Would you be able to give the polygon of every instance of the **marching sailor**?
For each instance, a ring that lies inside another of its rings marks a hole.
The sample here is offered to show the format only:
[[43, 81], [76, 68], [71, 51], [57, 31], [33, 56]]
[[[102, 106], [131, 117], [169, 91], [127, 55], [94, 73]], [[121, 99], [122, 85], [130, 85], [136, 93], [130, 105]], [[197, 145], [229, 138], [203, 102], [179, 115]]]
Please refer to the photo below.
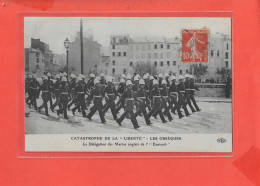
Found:
[[68, 90], [68, 95], [71, 101], [67, 106], [67, 109], [70, 110], [70, 107], [77, 102], [75, 89], [77, 85], [77, 79], [76, 75], [72, 74], [71, 73], [71, 78], [72, 78], [70, 82], [69, 81]]
[[42, 100], [43, 102], [41, 106], [39, 107], [38, 108], [38, 112], [41, 113], [41, 109], [44, 108], [45, 110], [45, 115], [48, 116], [49, 116], [48, 111], [48, 104], [47, 104], [50, 99], [50, 90], [48, 81], [48, 77], [44, 75], [43, 78], [43, 84], [40, 86], [39, 91], [39, 95], [42, 90]]
[[54, 109], [58, 104], [60, 108], [61, 104], [60, 106], [60, 76], [61, 75], [57, 74], [55, 76], [56, 81], [53, 85], [53, 94], [55, 98], [56, 99], [54, 103], [50, 108], [53, 113], [54, 111]]
[[47, 75], [48, 79], [48, 84], [50, 93], [49, 96], [50, 104], [50, 108], [51, 108], [53, 104], [52, 99], [52, 94], [51, 94], [53, 91], [53, 81], [51, 79], [52, 77], [50, 73], [48, 71]]
[[93, 105], [90, 109], [90, 111], [88, 115], [86, 116], [90, 121], [91, 119], [91, 118], [95, 113], [97, 110], [98, 112], [102, 123], [106, 123], [106, 121], [104, 117], [104, 115], [102, 111], [103, 107], [102, 100], [102, 96], [100, 81], [97, 79], [95, 79], [94, 82], [94, 87], [91, 91], [90, 94], [91, 95], [87, 98], [93, 100]]
[[69, 95], [68, 94], [68, 88], [69, 90], [67, 78], [65, 76], [63, 77], [62, 78], [60, 88], [59, 87], [60, 93], [60, 101], [61, 105], [59, 109], [57, 110], [57, 114], [59, 117], [59, 114], [63, 114], [65, 119], [69, 119], [67, 115], [67, 108]]
[[105, 87], [104, 92], [104, 96], [107, 103], [106, 102], [106, 106], [104, 106], [104, 108], [102, 112], [103, 112], [105, 116], [105, 114], [110, 107], [110, 109], [111, 110], [114, 120], [117, 120], [117, 116], [115, 111], [116, 107], [115, 103], [114, 101], [117, 95], [118, 95], [112, 80], [112, 77], [108, 77], [107, 80], [108, 85]]
[[135, 129], [139, 128], [141, 126], [139, 126], [134, 113], [133, 111], [134, 105], [134, 100], [135, 96], [133, 91], [132, 88], [132, 84], [131, 80], [127, 80], [126, 83], [126, 89], [121, 97], [121, 98], [125, 99], [126, 104], [125, 109], [125, 111], [117, 121], [117, 122], [121, 127], [121, 125], [122, 122], [129, 113], [130, 117], [130, 118], [133, 125]]
[[161, 109], [164, 109], [164, 114], [168, 117], [169, 121], [172, 121], [173, 119], [170, 113], [167, 105], [169, 97], [168, 99], [168, 97], [169, 93], [166, 80], [162, 80], [162, 88], [160, 92], [161, 98], [162, 96]]
[[29, 84], [29, 88], [31, 93], [31, 99], [30, 97], [29, 108], [31, 104], [33, 105], [35, 110], [37, 110], [37, 104], [38, 92], [40, 85], [38, 81], [36, 79], [36, 74], [32, 74], [32, 79]]
[[90, 76], [90, 78], [87, 82], [87, 88], [89, 92], [94, 86], [94, 84], [95, 74], [91, 73]]
[[194, 78], [191, 74], [190, 76], [190, 98], [192, 102], [195, 107], [196, 111], [200, 111], [201, 110], [198, 106], [194, 97], [195, 91], [196, 90], [201, 91], [195, 86], [194, 79]]
[[[178, 115], [180, 119], [184, 117], [181, 112], [180, 109], [182, 103], [180, 98], [179, 100], [178, 97], [178, 93], [180, 94], [176, 84], [176, 78], [173, 74], [171, 77], [171, 80], [172, 82], [169, 88], [170, 100], [168, 108], [174, 113], [176, 109], [178, 114]], [[174, 103], [174, 108], [173, 106]]]
[[135, 117], [136, 117], [142, 113], [145, 119], [147, 125], [151, 125], [150, 119], [149, 119], [146, 111], [147, 103], [148, 105], [150, 101], [147, 96], [146, 91], [144, 88], [145, 84], [144, 80], [142, 79], [140, 79], [139, 82], [139, 88], [137, 92], [137, 99], [139, 103], [138, 105], [139, 105], [137, 112], [135, 113]]
[[158, 83], [159, 84], [157, 80], [153, 80], [153, 88], [150, 93], [153, 99], [153, 105], [151, 110], [148, 114], [148, 118], [150, 118], [154, 113], [155, 115], [158, 111], [158, 113], [160, 117], [162, 122], [165, 123], [166, 123], [166, 121], [163, 115], [161, 108], [161, 97], [160, 92], [158, 87]]
[[26, 102], [29, 106], [29, 101], [30, 101], [32, 96], [30, 88], [30, 81], [32, 80], [32, 76], [30, 75], [28, 75], [25, 81], [25, 94], [28, 93], [28, 96], [26, 100]]
[[100, 82], [101, 87], [100, 88], [102, 96], [104, 94], [104, 90], [107, 85], [107, 83], [105, 79], [105, 77], [103, 73], [101, 73], [100, 76], [101, 77]]
[[[119, 95], [122, 95], [124, 92], [126, 88], [126, 84], [124, 79], [122, 77], [120, 80], [120, 83], [118, 87], [117, 92]], [[125, 102], [126, 101], [122, 98], [120, 98], [118, 102], [116, 104], [117, 107], [115, 111], [117, 113], [122, 109], [120, 108], [124, 108]]]
[[179, 93], [178, 91], [178, 95], [180, 102], [180, 104], [184, 110], [186, 116], [189, 116], [190, 115], [187, 109], [185, 101], [186, 97], [185, 99], [185, 92], [186, 88], [185, 90], [184, 77], [181, 75], [179, 75], [179, 84], [177, 86]]
[[86, 117], [86, 114], [85, 109], [86, 109], [85, 98], [84, 83], [81, 77], [79, 75], [77, 79], [78, 82], [76, 88], [75, 86], [76, 100], [76, 105], [72, 110], [73, 115], [75, 115], [75, 111], [78, 109], [80, 109], [82, 111], [83, 117]]
[[189, 74], [185, 74], [185, 84], [184, 82], [185, 86], [185, 92], [186, 102], [186, 106], [188, 104], [193, 113], [197, 111], [193, 108], [193, 107], [190, 100], [190, 93], [189, 95], [190, 91], [190, 80], [189, 82], [190, 77]]

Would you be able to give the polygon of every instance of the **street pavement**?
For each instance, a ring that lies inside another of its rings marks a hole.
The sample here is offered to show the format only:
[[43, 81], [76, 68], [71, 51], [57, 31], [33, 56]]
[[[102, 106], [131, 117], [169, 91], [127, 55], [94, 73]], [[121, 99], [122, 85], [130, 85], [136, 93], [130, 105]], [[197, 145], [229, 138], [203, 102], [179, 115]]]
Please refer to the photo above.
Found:
[[[87, 118], [83, 118], [81, 113], [75, 112], [76, 116], [73, 116], [71, 111], [68, 111], [69, 120], [64, 119], [61, 115], [60, 117], [55, 113], [49, 111], [50, 116], [45, 116], [43, 108], [41, 114], [36, 111], [29, 109], [27, 105], [25, 109], [26, 113], [25, 122], [25, 133], [28, 134], [163, 134], [168, 133], [177, 134], [202, 133], [206, 134], [223, 133], [232, 133], [232, 113], [231, 115], [232, 106], [230, 98], [225, 101], [220, 101], [207, 101], [200, 98], [198, 100], [198, 104], [202, 111], [193, 113], [191, 116], [179, 119], [177, 115], [172, 115], [174, 119], [173, 121], [163, 124], [158, 115], [157, 118], [151, 117], [151, 122], [154, 123], [150, 126], [146, 125], [143, 117], [138, 116], [137, 118], [138, 122], [141, 127], [138, 129], [134, 129], [130, 119], [126, 119], [122, 122], [122, 126], [120, 126], [114, 121], [110, 110], [107, 112], [105, 117], [108, 122], [105, 124], [101, 123], [98, 113], [93, 116], [91, 122]], [[118, 115], [119, 116], [123, 113], [123, 108]], [[38, 100], [38, 105], [41, 103]]]

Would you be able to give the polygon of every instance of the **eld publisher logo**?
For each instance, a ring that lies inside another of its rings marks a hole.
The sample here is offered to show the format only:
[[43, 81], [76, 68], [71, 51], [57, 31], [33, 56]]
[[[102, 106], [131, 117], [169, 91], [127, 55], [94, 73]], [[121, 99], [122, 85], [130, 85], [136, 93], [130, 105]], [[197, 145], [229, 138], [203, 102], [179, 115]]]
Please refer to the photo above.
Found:
[[221, 137], [217, 139], [217, 142], [220, 143], [225, 143], [226, 141], [226, 139]]

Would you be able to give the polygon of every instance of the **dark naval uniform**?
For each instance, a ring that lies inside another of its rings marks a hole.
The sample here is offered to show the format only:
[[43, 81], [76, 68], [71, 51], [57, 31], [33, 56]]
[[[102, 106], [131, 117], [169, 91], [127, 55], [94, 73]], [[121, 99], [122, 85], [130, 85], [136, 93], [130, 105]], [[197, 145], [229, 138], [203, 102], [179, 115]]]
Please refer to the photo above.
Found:
[[[149, 81], [145, 81], [145, 86], [144, 87], [146, 94], [146, 95], [149, 100], [148, 96], [150, 95], [150, 82]], [[147, 107], [150, 112], [151, 108], [150, 103], [151, 105], [150, 101], [148, 105], [147, 103]]]
[[48, 83], [47, 81], [49, 88], [50, 94], [49, 95], [50, 107], [51, 109], [53, 105], [52, 98], [52, 94], [51, 94], [53, 91], [53, 82], [50, 78], [49, 76], [48, 78]]
[[[124, 109], [125, 103], [125, 99], [123, 99], [122, 96], [116, 104], [117, 107], [115, 111], [117, 114], [123, 107]], [[117, 93], [122, 95], [124, 92], [126, 88], [126, 84], [121, 82], [118, 87], [117, 92]]]
[[167, 86], [164, 87], [163, 86], [160, 92], [160, 94], [162, 98], [161, 109], [164, 109], [164, 114], [168, 117], [169, 121], [172, 121], [173, 119], [170, 113], [167, 105], [168, 101], [169, 92]]
[[86, 116], [90, 121], [91, 119], [91, 118], [95, 113], [97, 110], [99, 113], [99, 115], [102, 123], [105, 123], [106, 121], [104, 117], [104, 115], [102, 111], [103, 108], [102, 99], [101, 87], [97, 86], [95, 86], [90, 93], [90, 96], [87, 98], [93, 100], [93, 105], [90, 109], [90, 113]]
[[134, 105], [134, 100], [135, 96], [133, 90], [127, 89], [126, 89], [122, 95], [121, 98], [125, 99], [125, 103], [126, 103], [125, 107], [125, 111], [117, 121], [120, 126], [121, 124], [121, 123], [128, 114], [130, 115], [130, 118], [133, 125], [135, 129], [139, 128], [141, 126], [139, 126], [134, 113], [133, 111]]
[[190, 82], [187, 80], [185, 80], [185, 88], [186, 92], [185, 90], [186, 101], [186, 105], [187, 103], [192, 111], [193, 112], [195, 112], [195, 110], [192, 105], [190, 99], [190, 94], [189, 96], [190, 90]]
[[39, 108], [38, 106], [38, 111], [41, 112], [41, 109], [44, 108], [45, 110], [45, 115], [49, 116], [48, 111], [48, 104], [47, 104], [50, 99], [50, 90], [48, 82], [46, 82], [44, 81], [42, 85], [41, 85], [39, 89], [39, 94], [42, 90], [42, 98], [43, 102], [41, 106]]
[[60, 83], [61, 85], [60, 80], [56, 80], [56, 81], [53, 85], [53, 92], [56, 99], [54, 103], [51, 108], [52, 112], [56, 106], [59, 105], [60, 107]]
[[77, 97], [77, 93], [76, 93], [75, 89], [77, 85], [76, 81], [74, 80], [69, 83], [68, 94], [70, 98], [71, 96], [71, 101], [68, 105], [67, 107], [69, 111], [70, 109], [70, 107], [77, 102], [77, 98], [75, 97]]
[[[132, 89], [135, 95], [137, 94], [138, 88], [138, 83], [135, 83], [135, 81], [132, 87]], [[136, 98], [134, 102], [135, 106], [137, 112], [139, 106], [138, 102], [139, 103]], [[140, 114], [141, 114], [141, 113], [140, 112]]]
[[86, 107], [85, 100], [85, 94], [83, 82], [78, 82], [77, 86], [75, 87], [76, 99], [76, 106], [72, 109], [73, 115], [77, 109], [80, 109], [82, 111], [83, 117], [86, 117], [86, 113], [85, 111]]
[[31, 103], [33, 105], [35, 110], [37, 110], [37, 100], [39, 93], [39, 91], [38, 93], [40, 85], [39, 82], [34, 78], [30, 81], [29, 86], [29, 91], [31, 92], [31, 96], [29, 104], [30, 107]]
[[161, 97], [160, 92], [158, 87], [154, 87], [151, 91], [151, 95], [153, 99], [153, 106], [151, 110], [148, 115], [149, 118], [154, 114], [158, 113], [163, 123], [166, 123], [166, 121], [163, 115], [161, 108]]
[[25, 83], [25, 94], [28, 93], [28, 96], [26, 100], [26, 102], [29, 106], [29, 102], [31, 98], [30, 84], [31, 78], [26, 78]]
[[181, 103], [183, 110], [184, 108], [185, 115], [188, 116], [190, 115], [187, 109], [185, 101], [185, 86], [183, 82], [180, 82], [177, 86], [179, 92], [178, 93], [180, 94], [178, 94], [180, 102], [180, 105]]
[[[169, 93], [170, 99], [168, 108], [173, 110], [171, 111], [174, 113], [176, 109], [179, 117], [180, 118], [184, 117], [183, 116], [180, 110], [180, 108], [182, 104], [181, 99], [178, 99], [178, 94], [180, 94], [179, 90], [178, 89], [176, 84], [174, 83], [172, 83], [169, 88]], [[174, 108], [173, 106], [174, 103]]]
[[104, 91], [104, 95], [107, 103], [106, 104], [104, 107], [103, 111], [104, 115], [110, 107], [110, 109], [111, 110], [114, 120], [117, 120], [116, 110], [116, 106], [114, 101], [117, 95], [118, 95], [114, 85], [110, 85], [110, 84], [106, 87], [105, 87]]
[[91, 91], [94, 86], [94, 79], [96, 78], [91, 77], [93, 78], [90, 78], [87, 82], [87, 87], [88, 91]]
[[67, 82], [62, 82], [60, 86], [60, 100], [61, 106], [57, 112], [58, 116], [60, 114], [64, 114], [64, 118], [67, 119], [69, 119], [67, 115], [67, 109], [68, 101], [69, 97], [68, 92], [69, 89], [68, 84]]
[[107, 83], [105, 79], [103, 78], [101, 78], [100, 81], [101, 87], [100, 88], [102, 95], [104, 94], [104, 90], [107, 85]]
[[195, 91], [196, 90], [200, 90], [195, 86], [194, 82], [195, 81], [190, 79], [190, 99], [195, 107], [196, 110], [199, 111], [201, 110], [198, 106], [194, 97]]
[[146, 110], [147, 104], [149, 104], [149, 100], [147, 96], [146, 91], [144, 88], [140, 87], [137, 92], [137, 99], [139, 103], [138, 105], [139, 105], [137, 112], [135, 113], [135, 117], [136, 117], [142, 113], [145, 119], [147, 125], [150, 125], [151, 123]]

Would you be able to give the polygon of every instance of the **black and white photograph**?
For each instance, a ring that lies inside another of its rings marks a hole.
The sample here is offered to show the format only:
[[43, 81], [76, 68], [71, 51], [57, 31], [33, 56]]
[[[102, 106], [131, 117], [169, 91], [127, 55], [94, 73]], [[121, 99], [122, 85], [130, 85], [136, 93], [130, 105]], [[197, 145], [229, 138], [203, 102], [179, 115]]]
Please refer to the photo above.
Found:
[[25, 101], [25, 151], [32, 152], [200, 152], [232, 152], [232, 29], [231, 18], [225, 17], [24, 17], [24, 29]]

